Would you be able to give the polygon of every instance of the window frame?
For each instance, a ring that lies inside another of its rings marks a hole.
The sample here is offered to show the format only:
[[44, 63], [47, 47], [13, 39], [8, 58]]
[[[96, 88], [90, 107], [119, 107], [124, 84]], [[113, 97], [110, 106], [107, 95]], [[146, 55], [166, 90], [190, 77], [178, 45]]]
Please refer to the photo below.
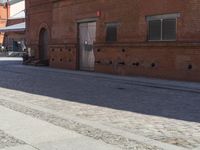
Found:
[[[151, 20], [149, 21], [148, 22], [148, 41], [157, 41], [161, 41], [162, 37], [162, 20]], [[153, 21], [159, 21], [160, 23], [160, 40], [154, 40], [152, 39], [150, 40], [150, 34], [151, 36], [150, 31], [150, 22]]]
[[[118, 41], [118, 29], [119, 23], [117, 22], [108, 22], [107, 24], [106, 22], [106, 26], [105, 37], [105, 42], [108, 43], [114, 43]], [[107, 40], [108, 36], [108, 27], [111, 26], [115, 26], [116, 28], [116, 40], [115, 41], [111, 41]]]
[[[177, 32], [178, 28], [177, 27], [178, 17], [180, 17], [180, 13], [175, 13], [177, 14], [168, 14], [164, 15], [150, 16], [146, 17], [148, 28], [147, 40], [150, 42], [170, 42], [177, 41]], [[169, 19], [174, 20], [175, 20], [175, 31], [176, 29], [175, 34], [176, 35], [175, 39], [163, 39], [163, 21], [166, 20], [171, 20]], [[161, 25], [161, 36], [160, 40], [151, 40], [150, 37], [150, 21], [160, 21]]]
[[[162, 35], [161, 40], [164, 41], [177, 41], [177, 28], [178, 30], [177, 25], [177, 18], [168, 18], [166, 19], [162, 19], [161, 28], [162, 28], [161, 32], [162, 30], [161, 37]], [[164, 39], [164, 35], [163, 24], [164, 20], [175, 20], [175, 38], [173, 39]]]

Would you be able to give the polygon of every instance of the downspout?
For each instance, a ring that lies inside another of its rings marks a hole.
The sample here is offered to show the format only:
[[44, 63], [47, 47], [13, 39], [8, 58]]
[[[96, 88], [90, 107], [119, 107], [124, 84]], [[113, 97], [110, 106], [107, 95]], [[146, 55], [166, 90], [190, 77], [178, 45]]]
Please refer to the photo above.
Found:
[[7, 0], [7, 4], [6, 2], [7, 8], [7, 20], [10, 16], [10, 5], [9, 0]]
[[[7, 16], [6, 16], [6, 25], [5, 26], [7, 26], [8, 25], [8, 20], [10, 16], [10, 3], [9, 3], [9, 0], [7, 0], [7, 2], [6, 2], [6, 12], [7, 14], [6, 14]], [[4, 33], [4, 43], [6, 41], [6, 37], [7, 36], [6, 33]], [[6, 45], [8, 45], [6, 44]], [[7, 46], [6, 47], [7, 47]]]

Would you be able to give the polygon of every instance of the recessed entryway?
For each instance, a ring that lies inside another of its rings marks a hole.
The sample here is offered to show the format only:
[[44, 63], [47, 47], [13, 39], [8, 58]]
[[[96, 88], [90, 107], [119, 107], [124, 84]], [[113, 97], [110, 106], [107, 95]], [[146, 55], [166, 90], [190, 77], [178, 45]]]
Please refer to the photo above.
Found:
[[39, 59], [42, 60], [48, 60], [48, 40], [49, 42], [48, 34], [49, 34], [47, 30], [44, 28], [43, 27], [40, 31], [39, 38]]

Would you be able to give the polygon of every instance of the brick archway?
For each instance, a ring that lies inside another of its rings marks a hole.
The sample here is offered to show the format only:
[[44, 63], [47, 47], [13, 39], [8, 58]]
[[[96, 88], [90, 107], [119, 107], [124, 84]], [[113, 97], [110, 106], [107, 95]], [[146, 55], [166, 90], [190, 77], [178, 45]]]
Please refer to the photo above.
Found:
[[48, 45], [49, 41], [48, 36], [49, 33], [48, 32], [45, 28], [42, 28], [39, 35], [39, 59], [42, 60], [48, 60]]
[[48, 49], [49, 49], [50, 33], [48, 25], [46, 23], [42, 23], [44, 24], [41, 24], [38, 32], [36, 33], [38, 33], [37, 38], [38, 36], [38, 55], [40, 60], [44, 61], [48, 61], [49, 59]]

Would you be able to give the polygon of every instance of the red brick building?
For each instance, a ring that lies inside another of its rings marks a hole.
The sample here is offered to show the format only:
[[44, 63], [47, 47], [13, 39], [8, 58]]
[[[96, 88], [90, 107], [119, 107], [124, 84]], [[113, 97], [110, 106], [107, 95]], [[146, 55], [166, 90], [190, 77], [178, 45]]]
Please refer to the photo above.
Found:
[[0, 41], [0, 45], [3, 45], [9, 51], [21, 51], [25, 49], [25, 25], [25, 14], [24, 10], [25, 8], [25, 4], [24, 0], [0, 0]]
[[[7, 23], [7, 20], [9, 16], [9, 5], [8, 5], [4, 3], [1, 3], [0, 1], [0, 28], [5, 27]], [[0, 45], [4, 44], [3, 43], [4, 35], [4, 33], [0, 32]]]
[[34, 52], [36, 58], [49, 61], [51, 67], [79, 70], [93, 71], [100, 72], [124, 75], [137, 76], [144, 76], [185, 80], [200, 80], [200, 2], [196, 0], [122, 0], [46, 0], [26, 0], [27, 34], [27, 41], [28, 45]]

